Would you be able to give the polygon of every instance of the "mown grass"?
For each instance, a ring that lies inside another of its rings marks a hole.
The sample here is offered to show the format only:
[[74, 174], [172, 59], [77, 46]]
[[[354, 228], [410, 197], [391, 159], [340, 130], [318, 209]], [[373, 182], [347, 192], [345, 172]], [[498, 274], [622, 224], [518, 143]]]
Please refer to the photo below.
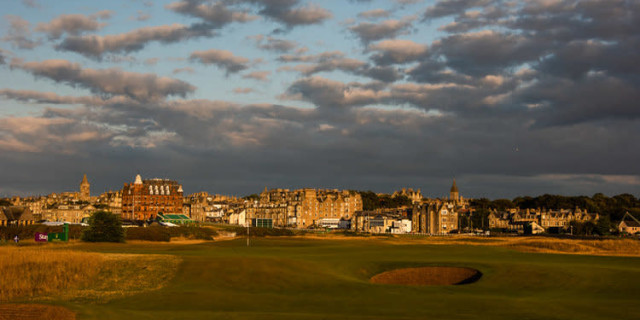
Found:
[[[253, 238], [248, 248], [244, 239], [193, 244], [176, 243], [78, 244], [63, 249], [90, 253], [133, 254], [138, 257], [173, 254], [183, 261], [173, 273], [173, 279], [159, 289], [122, 297], [115, 297], [104, 303], [64, 299], [50, 301], [76, 311], [79, 319], [437, 319], [640, 319], [640, 258], [635, 257], [556, 254], [516, 251], [508, 239], [487, 239], [492, 245], [464, 243], [433, 238], [436, 242], [418, 239], [414, 241], [398, 238], [308, 239], [295, 237]], [[374, 284], [369, 279], [379, 273], [400, 268], [414, 268], [426, 266], [444, 266], [467, 267], [479, 270], [483, 275], [478, 282], [462, 286], [430, 286], [426, 287]], [[604, 244], [599, 247], [609, 250], [618, 246], [633, 248], [634, 244]]]
[[[110, 301], [102, 305], [63, 303], [77, 312], [79, 319], [207, 319], [211, 318], [232, 319], [573, 319], [640, 319], [640, 258], [519, 252], [507, 247], [449, 244], [398, 243], [399, 239], [383, 239], [321, 240], [298, 238], [255, 238], [248, 249], [243, 239], [195, 244], [137, 244], [92, 246], [83, 244], [79, 249], [112, 252], [117, 250], [140, 254], [172, 254], [181, 257], [183, 261], [173, 280], [161, 289]], [[478, 282], [462, 286], [441, 286], [425, 287], [373, 284], [369, 281], [373, 275], [398, 268], [420, 267], [424, 266], [449, 266], [470, 267], [481, 271], [483, 275]]]

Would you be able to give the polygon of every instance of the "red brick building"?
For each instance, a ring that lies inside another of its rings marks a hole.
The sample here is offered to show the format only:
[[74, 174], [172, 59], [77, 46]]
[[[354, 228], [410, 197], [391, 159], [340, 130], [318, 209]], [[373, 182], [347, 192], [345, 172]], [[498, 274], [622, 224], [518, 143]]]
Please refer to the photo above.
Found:
[[155, 219], [158, 213], [167, 214], [182, 214], [183, 194], [182, 186], [175, 181], [166, 179], [156, 179], [142, 180], [138, 174], [133, 183], [125, 183], [122, 192], [122, 218], [126, 220], [144, 220]]

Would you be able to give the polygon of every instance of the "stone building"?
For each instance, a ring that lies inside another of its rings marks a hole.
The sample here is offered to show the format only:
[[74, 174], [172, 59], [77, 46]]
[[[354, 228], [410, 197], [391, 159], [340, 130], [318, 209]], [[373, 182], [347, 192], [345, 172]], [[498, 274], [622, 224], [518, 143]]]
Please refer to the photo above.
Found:
[[84, 174], [80, 187], [79, 200], [82, 201], [90, 201], [91, 196], [90, 195], [90, 185], [87, 179], [87, 178], [86, 174]]
[[257, 201], [249, 201], [246, 203], [247, 219], [258, 218], [272, 218], [274, 226], [286, 226], [300, 228], [306, 228], [315, 225], [322, 219], [338, 219], [343, 218], [350, 219], [357, 211], [362, 211], [362, 200], [360, 195], [356, 192], [344, 190], [340, 191], [336, 189], [329, 190], [325, 189], [302, 189], [291, 191], [288, 189], [274, 189], [268, 190], [266, 187]]
[[96, 211], [96, 207], [90, 204], [66, 203], [64, 204], [58, 204], [44, 211], [43, 215], [43, 219], [49, 221], [63, 222], [76, 223], [81, 223], [85, 218], [89, 218], [92, 213]]
[[591, 221], [595, 221], [599, 219], [599, 214], [589, 213], [585, 210], [578, 208], [573, 210], [565, 209], [556, 210], [538, 209], [516, 209], [518, 208], [507, 211], [493, 211], [488, 215], [489, 229], [501, 229], [505, 231], [518, 232], [523, 232], [526, 225], [538, 225], [546, 231], [553, 230], [568, 230], [572, 221], [584, 222]]
[[351, 219], [350, 227], [351, 231], [359, 232], [382, 233], [407, 233], [412, 231], [411, 221], [411, 217], [413, 213], [413, 208], [399, 208], [379, 209], [368, 211], [358, 211]]
[[627, 212], [626, 212], [618, 226], [618, 228], [619, 232], [629, 234], [639, 234], [640, 232], [640, 221], [633, 216]]
[[31, 211], [28, 207], [24, 206], [5, 206], [0, 208], [0, 226], [15, 225], [30, 225], [34, 223], [34, 219]]
[[109, 191], [105, 192], [98, 196], [96, 202], [96, 206], [103, 210], [108, 211], [114, 214], [122, 216], [122, 189], [117, 191]]
[[136, 175], [134, 183], [125, 183], [122, 192], [122, 217], [126, 220], [136, 220], [138, 221], [155, 219], [159, 213], [168, 214], [182, 214], [183, 210], [183, 191], [182, 186], [175, 181], [166, 179], [154, 179], [142, 180], [141, 175]]
[[402, 196], [406, 196], [409, 200], [410, 199], [413, 204], [418, 203], [419, 203], [423, 200], [423, 196], [420, 189], [415, 190], [415, 191], [411, 188], [403, 188], [399, 191], [397, 191], [392, 194], [392, 197]]
[[446, 234], [459, 229], [458, 218], [458, 209], [454, 201], [443, 201], [439, 202], [434, 202], [415, 206], [412, 218], [412, 232], [416, 233], [439, 234]]

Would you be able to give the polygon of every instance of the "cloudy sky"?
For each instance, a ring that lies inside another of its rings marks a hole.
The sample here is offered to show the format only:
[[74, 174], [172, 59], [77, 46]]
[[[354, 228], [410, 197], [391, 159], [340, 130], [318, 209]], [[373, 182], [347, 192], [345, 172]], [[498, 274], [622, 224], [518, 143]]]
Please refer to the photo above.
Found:
[[571, 195], [602, 193], [610, 195], [627, 192], [640, 196], [640, 2], [631, 0], [542, 0], [532, 1], [468, 0], [433, 1], [425, 0], [220, 0], [120, 0], [105, 1], [3, 0], [0, 27], [0, 196], [39, 194], [75, 190], [86, 172], [94, 193], [119, 189], [139, 172], [144, 178], [163, 177], [180, 181], [188, 193], [200, 191], [243, 196], [270, 187], [347, 188], [391, 192], [402, 187], [421, 188], [425, 196], [445, 196], [455, 176], [463, 196], [496, 198], [549, 193]]

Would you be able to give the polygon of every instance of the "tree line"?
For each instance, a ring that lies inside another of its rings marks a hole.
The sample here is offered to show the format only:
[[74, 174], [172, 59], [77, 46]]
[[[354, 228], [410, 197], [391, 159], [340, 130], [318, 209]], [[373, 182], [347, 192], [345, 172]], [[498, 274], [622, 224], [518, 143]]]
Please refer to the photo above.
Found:
[[505, 199], [490, 200], [485, 198], [475, 199], [471, 201], [471, 205], [478, 210], [485, 209], [503, 211], [513, 208], [528, 209], [545, 209], [552, 210], [581, 208], [586, 210], [590, 213], [597, 213], [601, 216], [607, 216], [613, 221], [620, 221], [626, 212], [640, 218], [640, 200], [631, 194], [627, 193], [609, 197], [601, 193], [596, 193], [592, 197], [584, 196], [569, 196], [553, 195], [547, 194], [535, 197], [526, 196], [513, 198], [513, 200]]

